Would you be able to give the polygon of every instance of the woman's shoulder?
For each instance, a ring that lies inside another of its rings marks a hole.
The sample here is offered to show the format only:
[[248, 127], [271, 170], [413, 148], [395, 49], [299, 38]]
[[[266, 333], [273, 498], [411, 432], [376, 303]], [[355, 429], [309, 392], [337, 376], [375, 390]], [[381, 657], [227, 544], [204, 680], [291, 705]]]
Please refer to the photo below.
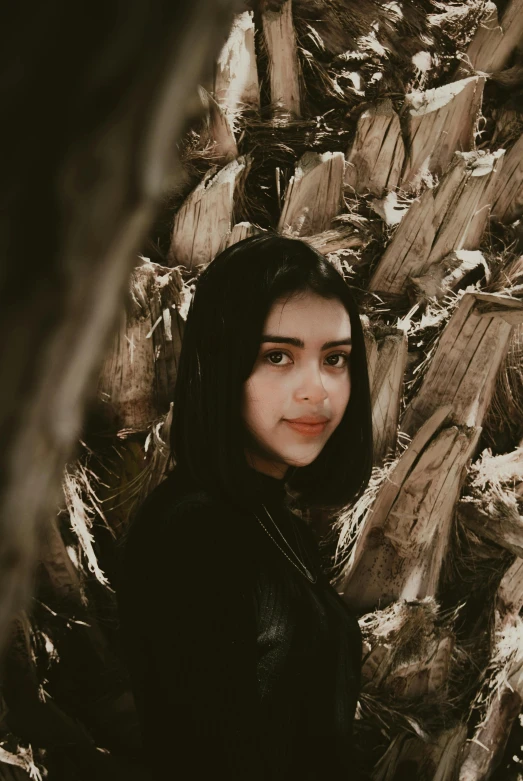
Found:
[[166, 594], [169, 600], [179, 599], [183, 602], [196, 598], [204, 598], [211, 587], [213, 593], [234, 594], [239, 589], [245, 589], [251, 575], [249, 566], [251, 546], [242, 530], [241, 518], [235, 513], [233, 507], [201, 490], [193, 490], [180, 494], [164, 481], [151, 492], [142, 503], [128, 529], [122, 549], [118, 594], [118, 598], [124, 612], [134, 602], [141, 604], [144, 611], [151, 609], [151, 595]]
[[185, 492], [175, 485], [170, 474], [147, 496], [138, 509], [131, 523], [127, 535], [126, 548], [140, 547], [144, 550], [151, 546], [157, 548], [162, 545], [172, 545], [181, 550], [185, 546], [206, 541], [219, 546], [229, 546], [237, 537], [242, 525], [238, 522], [241, 516], [234, 505], [211, 495], [203, 489], [195, 488]]

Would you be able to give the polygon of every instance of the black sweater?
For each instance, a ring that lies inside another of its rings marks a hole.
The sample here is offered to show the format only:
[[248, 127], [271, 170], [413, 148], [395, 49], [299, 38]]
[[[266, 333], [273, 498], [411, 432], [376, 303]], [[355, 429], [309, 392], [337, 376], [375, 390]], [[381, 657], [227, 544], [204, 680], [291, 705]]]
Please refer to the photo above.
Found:
[[232, 507], [190, 486], [176, 488], [176, 469], [143, 503], [127, 537], [118, 594], [122, 634], [146, 750], [155, 781], [177, 779], [201, 781], [223, 776], [230, 781], [314, 781], [339, 777], [353, 779], [352, 725], [360, 683], [361, 636], [357, 621], [321, 571], [317, 542], [306, 524], [285, 506], [285, 482], [259, 473], [260, 494], [252, 508], [284, 550], [286, 546], [259, 503], [261, 499], [293, 549], [298, 550], [297, 533], [318, 581], [313, 585], [285, 557], [251, 512]]

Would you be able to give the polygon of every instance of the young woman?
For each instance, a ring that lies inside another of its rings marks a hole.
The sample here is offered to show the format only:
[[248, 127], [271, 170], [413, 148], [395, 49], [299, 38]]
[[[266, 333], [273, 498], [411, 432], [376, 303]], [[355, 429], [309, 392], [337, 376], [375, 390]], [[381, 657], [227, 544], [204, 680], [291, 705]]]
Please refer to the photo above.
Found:
[[177, 466], [143, 503], [128, 534], [118, 596], [124, 641], [148, 759], [155, 779], [208, 780], [217, 776], [233, 781], [278, 781], [353, 778], [352, 724], [360, 685], [361, 637], [357, 621], [322, 571], [317, 542], [300, 511], [316, 508], [336, 510], [348, 505], [367, 487], [372, 463], [370, 396], [363, 335], [356, 305], [344, 278], [317, 252], [302, 241], [266, 234], [241, 241], [220, 254], [200, 275], [187, 318], [175, 389], [171, 449]]

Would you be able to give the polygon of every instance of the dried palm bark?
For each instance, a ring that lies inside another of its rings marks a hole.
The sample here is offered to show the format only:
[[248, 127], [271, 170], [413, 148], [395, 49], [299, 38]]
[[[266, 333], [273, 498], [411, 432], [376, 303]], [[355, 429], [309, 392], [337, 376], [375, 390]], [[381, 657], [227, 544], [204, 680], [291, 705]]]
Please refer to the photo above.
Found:
[[338, 589], [349, 605], [360, 612], [365, 612], [401, 599], [413, 600], [436, 595], [441, 568], [447, 548], [451, 524], [466, 468], [478, 442], [480, 429], [472, 427], [443, 425], [450, 410], [446, 407], [437, 410], [420, 429], [380, 490], [358, 536]]
[[380, 328], [375, 333], [367, 332], [366, 347], [369, 358], [373, 431], [374, 463], [381, 464], [386, 457], [395, 455], [396, 443], [404, 376], [406, 366], [408, 345], [405, 330], [390, 328]]
[[181, 346], [184, 322], [179, 312], [182, 301], [183, 282], [178, 269], [168, 269], [145, 260], [133, 272], [129, 294], [119, 331], [106, 355], [98, 383], [98, 403], [93, 405], [93, 413], [100, 431], [116, 434], [120, 431], [133, 432], [146, 430], [151, 421], [166, 413], [169, 408]]
[[488, 12], [478, 29], [463, 59], [462, 70], [470, 69], [490, 74], [504, 69], [514, 51], [521, 43], [523, 39], [523, 0], [509, 0], [504, 9], [501, 20], [498, 20], [498, 10], [494, 2], [487, 2]]
[[437, 188], [425, 190], [419, 200], [415, 200], [402, 220], [370, 280], [370, 289], [396, 295], [402, 294], [411, 279], [418, 280], [438, 273], [443, 259], [453, 252], [459, 250], [477, 250], [488, 219], [496, 181], [502, 169], [504, 150], [499, 150], [493, 154], [456, 152], [452, 162]]
[[380, 760], [375, 769], [373, 776], [373, 781], [395, 781], [399, 778], [398, 774], [413, 773], [419, 781], [454, 781], [456, 770], [467, 735], [466, 725], [460, 724], [456, 726], [446, 729], [424, 740], [407, 734], [400, 735], [392, 741], [384, 756]]
[[406, 163], [401, 178], [401, 186], [405, 189], [416, 190], [424, 179], [430, 178], [431, 174], [441, 175], [445, 173], [456, 151], [467, 152], [474, 149], [474, 132], [481, 104], [484, 82], [483, 78], [475, 76], [423, 92], [414, 92], [406, 96], [403, 112], [407, 129], [407, 148]]
[[194, 266], [208, 264], [219, 250], [222, 240], [232, 229], [234, 208], [234, 196], [250, 166], [250, 158], [240, 157], [216, 173], [211, 171], [189, 196], [178, 211], [174, 223], [169, 258], [171, 267], [180, 264], [191, 270]]
[[204, 88], [200, 87], [199, 91], [205, 114], [204, 125], [200, 134], [200, 147], [208, 149], [208, 153], [212, 158], [214, 163], [218, 165], [225, 165], [238, 157], [238, 150], [232, 126], [228, 116], [222, 109], [220, 105]]
[[364, 246], [365, 240], [360, 233], [352, 227], [340, 225], [342, 226], [329, 229], [317, 234], [309, 236], [301, 236], [302, 240], [314, 247], [317, 251], [324, 255], [328, 255], [343, 250], [358, 248]]
[[401, 430], [412, 436], [440, 407], [451, 404], [454, 419], [461, 425], [480, 426], [493, 394], [497, 373], [508, 347], [512, 329], [523, 318], [523, 304], [519, 300], [506, 296], [478, 293], [465, 293], [442, 335], [418, 393], [406, 409], [401, 422]]
[[329, 229], [332, 221], [341, 211], [343, 198], [344, 156], [339, 152], [318, 154], [307, 152], [300, 160], [285, 192], [284, 201], [278, 228], [281, 232], [288, 233], [298, 237], [310, 236]]
[[[463, 299], [446, 293], [472, 280], [498, 293], [497, 281], [509, 272], [497, 245], [510, 235], [497, 223], [483, 242], [491, 205], [502, 191], [495, 181], [504, 170], [503, 150], [491, 155], [472, 151], [482, 101], [484, 73], [448, 85], [452, 61], [465, 52], [474, 24], [481, 17], [482, 0], [469, 0], [458, 8], [434, 6], [429, 16], [424, 5], [269, 0], [240, 15], [224, 45], [214, 75], [204, 82], [213, 97], [205, 95], [206, 116], [183, 149], [189, 167], [186, 190], [173, 194], [164, 221], [170, 227], [175, 219], [169, 265], [176, 266], [184, 282], [176, 310], [182, 318], [190, 299], [189, 284], [216, 251], [262, 229], [302, 237], [322, 252], [354, 286], [370, 324], [366, 335], [378, 464], [356, 523], [351, 526], [350, 564], [337, 581], [346, 587], [345, 597], [365, 613], [360, 617], [365, 639], [364, 691], [360, 700], [361, 751], [370, 777], [402, 779], [410, 770], [426, 781], [455, 781], [475, 690], [468, 682], [463, 691], [455, 691], [465, 658], [470, 667], [485, 668], [484, 641], [479, 654], [457, 618], [456, 592], [465, 621], [474, 601], [473, 587], [459, 580], [465, 557], [455, 537], [471, 526], [453, 525], [470, 457], [477, 450], [485, 410], [506, 341], [521, 315], [519, 280], [511, 280], [509, 295], [484, 296], [467, 293]], [[63, 545], [50, 539], [42, 570], [57, 595], [78, 600], [78, 588], [63, 556], [73, 557], [85, 607], [104, 616], [110, 615], [111, 588], [95, 577], [88, 580], [93, 553], [103, 577], [111, 582], [111, 556], [96, 546], [102, 530], [110, 541], [109, 549], [131, 520], [136, 503], [163, 479], [169, 468], [167, 394], [162, 408], [151, 402], [158, 396], [149, 370], [149, 407], [138, 428], [115, 425], [106, 444], [89, 440], [103, 467], [90, 465], [102, 480], [97, 487], [100, 511], [94, 523], [91, 509], [74, 509], [80, 494], [70, 491], [70, 529], [61, 516]], [[419, 392], [430, 406], [430, 375], [439, 394], [435, 408], [414, 422], [408, 432], [415, 437], [403, 451], [409, 437], [402, 432], [395, 442], [400, 407], [411, 405]], [[369, 289], [368, 277], [396, 225], [400, 224], [389, 243], [400, 280], [397, 287]], [[103, 720], [85, 686], [79, 697], [91, 729]], [[491, 734], [501, 747], [511, 722], [489, 710]], [[473, 506], [488, 516], [490, 527], [500, 528], [505, 520], [491, 499]], [[488, 96], [481, 148], [496, 149]], [[474, 300], [458, 334], [451, 313], [470, 294]], [[406, 316], [404, 300], [383, 300], [380, 292], [407, 293], [418, 302]], [[163, 309], [151, 317], [149, 342], [164, 331]], [[497, 567], [505, 566], [508, 553], [498, 547]], [[481, 619], [486, 623], [494, 616], [486, 601]], [[517, 598], [499, 590], [498, 605]], [[110, 721], [116, 710], [114, 695], [106, 709]], [[498, 129], [503, 146], [515, 138]], [[471, 569], [478, 565], [479, 552], [471, 554]], [[397, 448], [400, 457], [391, 465], [387, 461]], [[459, 574], [450, 579], [450, 560]], [[498, 415], [512, 414], [499, 403]], [[366, 196], [384, 196], [379, 204]], [[217, 172], [232, 157], [242, 156]], [[254, 36], [260, 56], [256, 64]], [[406, 206], [420, 192], [409, 211]]]
[[269, 61], [271, 103], [274, 111], [275, 118], [299, 118], [301, 114], [300, 83], [300, 71], [297, 50], [295, 31], [293, 21], [291, 0], [284, 0], [275, 11], [267, 8], [262, 13], [262, 20], [264, 39]]
[[523, 214], [523, 136], [521, 136], [507, 154], [502, 171], [496, 183], [492, 208], [492, 218], [503, 223], [512, 223]]
[[[25, 747], [17, 746], [16, 743], [9, 734], [4, 734], [3, 739], [4, 744], [0, 749], [0, 781], [28, 781], [29, 778], [33, 781], [42, 781], [42, 776], [41, 765], [35, 763], [31, 746]], [[8, 743], [15, 743], [10, 750], [5, 747]]]
[[477, 727], [471, 740], [467, 742], [459, 773], [459, 781], [482, 781], [489, 778], [501, 761], [510, 730], [523, 705], [523, 622], [518, 614], [523, 606], [523, 561], [519, 557], [506, 572], [499, 586], [497, 597], [496, 622], [491, 666], [487, 673], [487, 679], [483, 688], [480, 692], [476, 704], [483, 712], [483, 717]]
[[510, 453], [494, 456], [488, 451], [484, 452], [481, 457], [473, 466], [468, 476], [469, 490], [460, 502], [458, 508], [460, 520], [477, 534], [488, 539], [519, 557], [523, 557], [523, 450], [518, 448]]
[[257, 234], [261, 230], [256, 226], [247, 222], [241, 222], [234, 225], [229, 233], [223, 237], [220, 251], [244, 239]]
[[482, 252], [478, 250], [455, 250], [439, 261], [431, 265], [421, 276], [409, 278], [409, 293], [416, 301], [424, 303], [434, 299], [443, 299], [450, 292], [461, 288], [462, 281], [473, 271], [480, 269], [488, 281], [490, 274], [490, 270]]
[[364, 692], [390, 696], [398, 700], [414, 700], [436, 693], [446, 696], [451, 656], [455, 641], [451, 618], [441, 619], [437, 603], [431, 597], [418, 601], [396, 601], [385, 609], [366, 614], [361, 620], [364, 643], [362, 675]]
[[255, 32], [252, 12], [247, 11], [236, 16], [228, 38], [219, 55], [215, 66], [214, 83], [214, 97], [225, 113], [234, 122], [239, 113], [246, 107], [258, 108], [260, 101], [258, 75], [256, 62], [254, 38]]
[[394, 190], [399, 184], [405, 156], [405, 151], [398, 114], [393, 109], [391, 100], [387, 99], [363, 112], [358, 122], [355, 138], [347, 157], [347, 167], [345, 177], [345, 184], [354, 189], [356, 193], [371, 193], [380, 197], [386, 190]]

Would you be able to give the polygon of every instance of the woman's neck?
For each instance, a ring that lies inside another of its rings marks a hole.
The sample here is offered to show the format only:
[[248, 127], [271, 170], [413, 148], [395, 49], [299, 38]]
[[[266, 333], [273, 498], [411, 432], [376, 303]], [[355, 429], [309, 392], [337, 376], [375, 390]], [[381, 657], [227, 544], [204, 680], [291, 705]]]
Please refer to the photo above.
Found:
[[280, 462], [275, 462], [265, 458], [250, 451], [246, 450], [245, 453], [249, 466], [256, 471], [267, 476], [280, 480], [283, 480], [289, 468], [288, 464]]

